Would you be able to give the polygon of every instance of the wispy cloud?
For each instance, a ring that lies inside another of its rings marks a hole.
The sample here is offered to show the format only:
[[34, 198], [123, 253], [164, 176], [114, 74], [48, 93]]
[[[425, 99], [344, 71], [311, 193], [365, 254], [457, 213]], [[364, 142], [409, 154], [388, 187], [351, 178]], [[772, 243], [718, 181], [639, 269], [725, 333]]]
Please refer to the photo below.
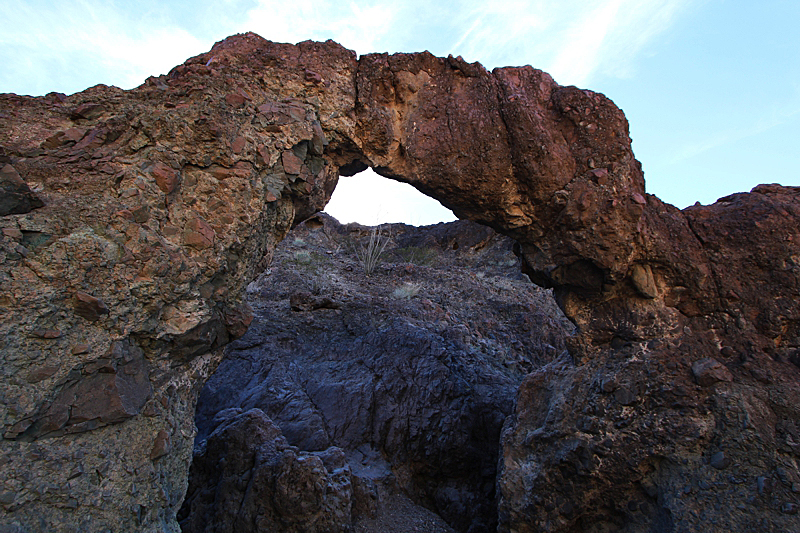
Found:
[[586, 86], [595, 75], [628, 76], [642, 49], [661, 33], [669, 30], [678, 17], [689, 4], [689, 0], [563, 0], [559, 2], [536, 0], [518, 0], [500, 3], [465, 2], [459, 20], [465, 31], [454, 43], [453, 48], [463, 49], [462, 54], [481, 61], [490, 67], [529, 64], [548, 71], [561, 83]]
[[187, 58], [208, 49], [213, 42], [205, 42], [195, 37], [187, 30], [154, 17], [141, 16], [131, 17], [108, 4], [81, 0], [64, 4], [55, 3], [47, 8], [26, 2], [4, 2], [0, 8], [0, 17], [4, 22], [3, 36], [0, 40], [0, 55], [4, 56], [4, 73], [0, 74], [0, 90], [32, 94], [41, 94], [52, 90], [74, 92], [96, 83], [114, 84], [127, 89], [141, 84], [147, 76], [164, 73]]
[[569, 84], [582, 85], [588, 81], [588, 77], [598, 68], [603, 60], [607, 39], [610, 33], [614, 31], [619, 19], [619, 12], [625, 0], [613, 0], [599, 4], [583, 16], [578, 18], [562, 32], [563, 45], [548, 70], [558, 80], [568, 80]]
[[[0, 17], [5, 23], [0, 39], [0, 56], [4, 57], [4, 68], [0, 75], [0, 90], [41, 93], [51, 89], [71, 92], [100, 81], [128, 88], [140, 84], [148, 75], [163, 73], [190, 56], [207, 50], [215, 41], [235, 32], [254, 31], [271, 40], [287, 42], [333, 39], [359, 53], [431, 50], [438, 54], [462, 55], [468, 61], [479, 61], [488, 67], [531, 64], [550, 72], [559, 82], [587, 86], [595, 75], [628, 76], [640, 51], [661, 32], [667, 31], [690, 0], [507, 0], [499, 3], [480, 0], [454, 0], [445, 7], [426, 1], [367, 0], [287, 2], [283, 0], [256, 0], [253, 4], [238, 0], [186, 3], [143, 0], [131, 5], [91, 0], [76, 0], [65, 4], [40, 0], [8, 0], [0, 4]], [[37, 65], [41, 66], [35, 77], [24, 75]]]

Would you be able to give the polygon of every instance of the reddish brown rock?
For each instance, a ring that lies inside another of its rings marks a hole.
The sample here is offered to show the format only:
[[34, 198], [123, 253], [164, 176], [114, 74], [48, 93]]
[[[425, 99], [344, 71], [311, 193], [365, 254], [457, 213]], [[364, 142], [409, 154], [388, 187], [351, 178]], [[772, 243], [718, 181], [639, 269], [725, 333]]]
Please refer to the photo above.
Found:
[[162, 163], [158, 163], [152, 168], [151, 172], [159, 188], [166, 194], [172, 193], [178, 185], [180, 176], [178, 172], [172, 168]]
[[97, 321], [104, 315], [108, 315], [110, 312], [105, 303], [100, 299], [81, 291], [76, 291], [74, 295], [74, 306], [76, 314], [90, 321]]
[[[22, 208], [3, 206], [0, 269], [2, 374], [24, 377], [1, 384], [4, 481], [18, 495], [4, 511], [3, 524], [38, 524], [43, 516], [67, 530], [159, 531], [175, 520], [192, 445], [191, 415], [197, 387], [216, 365], [228, 335], [223, 310], [240, 306], [242, 290], [290, 227], [325, 206], [338, 178], [371, 166], [380, 174], [410, 183], [464, 217], [486, 224], [518, 241], [524, 270], [534, 282], [553, 288], [562, 309], [579, 328], [562, 363], [541, 369], [520, 392], [517, 415], [507, 423], [500, 480], [500, 531], [608, 529], [745, 530], [791, 530], [792, 523], [779, 504], [792, 498], [781, 481], [769, 495], [739, 494], [759, 479], [771, 479], [797, 460], [800, 328], [798, 273], [800, 252], [800, 189], [769, 185], [681, 211], [646, 193], [641, 167], [632, 154], [625, 115], [603, 94], [557, 85], [549, 75], [530, 67], [487, 70], [458, 58], [437, 58], [429, 54], [357, 55], [332, 42], [282, 45], [243, 33], [130, 91], [99, 85], [70, 96], [26, 97], [0, 94], [0, 106], [9, 111], [0, 129], [3, 186]], [[126, 396], [124, 378], [91, 353], [72, 355], [68, 347], [81, 342], [104, 354], [120, 341], [141, 347], [153, 372], [147, 379], [155, 394]], [[697, 387], [690, 367], [705, 357], [723, 357], [720, 348], [730, 348], [723, 363], [735, 378], [723, 386]], [[737, 483], [701, 470], [722, 442], [729, 443]], [[100, 289], [107, 314], [95, 304], [88, 322], [66, 311], [85, 287]], [[151, 463], [153, 424], [174, 420], [171, 452]], [[62, 494], [38, 489], [41, 480], [69, 488], [75, 500], [96, 502], [79, 513], [70, 511]], [[24, 379], [34, 361], [61, 369], [50, 378], [31, 383]], [[138, 417], [138, 402], [170, 397], [156, 418]], [[155, 164], [179, 173], [180, 187], [147, 175]], [[80, 399], [98, 387], [108, 391], [106, 411]], [[104, 472], [102, 486], [54, 464]], [[232, 152], [230, 142], [239, 136], [264, 149]], [[251, 100], [232, 112], [230, 94], [249, 95]], [[714, 506], [699, 488], [700, 480], [716, 488]], [[45, 340], [30, 332], [57, 329], [64, 336]], [[213, 174], [215, 168], [238, 169], [221, 180]], [[596, 385], [613, 379], [618, 384], [612, 393]], [[106, 456], [126, 458], [105, 467]]]
[[102, 104], [94, 102], [87, 102], [77, 106], [71, 113], [71, 117], [75, 120], [82, 119], [86, 119], [88, 120], [96, 118], [102, 114], [105, 110], [105, 108]]
[[71, 352], [74, 355], [78, 355], [82, 354], [89, 353], [91, 347], [87, 344], [77, 344], [72, 347]]
[[[200, 386], [222, 357], [221, 345], [244, 332], [250, 319], [241, 306], [243, 288], [296, 220], [322, 209], [336, 183], [336, 169], [307, 147], [320, 138], [322, 117], [328, 134], [352, 129], [352, 119], [329, 117], [335, 111], [354, 107], [354, 54], [333, 43], [303, 45], [306, 65], [276, 64], [266, 56], [300, 50], [293, 45], [277, 45], [263, 56], [263, 40], [251, 35], [216, 47], [214, 68], [237, 69], [256, 57], [268, 82], [248, 76], [209, 76], [209, 57], [198, 57], [130, 92], [100, 85], [73, 96], [34, 98], [0, 94], [0, 106], [9, 112], [0, 129], [0, 168], [6, 168], [3, 185], [37, 184], [35, 197], [24, 186], [29, 202], [22, 210], [8, 208], [0, 217], [0, 284], [2, 373], [19, 377], [0, 385], [2, 440], [3, 488], [21, 495], [0, 510], [0, 528], [14, 523], [36, 531], [43, 519], [51, 530], [174, 531], [174, 515], [181, 503], [193, 440], [193, 402]], [[117, 341], [142, 347], [150, 371], [138, 371], [129, 363], [102, 362]], [[279, 154], [296, 146], [303, 167], [314, 171], [295, 185], [284, 173]], [[66, 506], [60, 493], [32, 489], [43, 480], [69, 489], [77, 502], [104, 502], [75, 512]], [[152, 462], [153, 436], [161, 427], [171, 427], [169, 452]], [[244, 148], [233, 154], [230, 143], [239, 136], [263, 148], [257, 156]], [[305, 81], [305, 67], [336, 83], [316, 88]], [[282, 86], [302, 87], [308, 100], [278, 97]], [[102, 472], [103, 490], [87, 475], [73, 476], [72, 467]], [[249, 113], [245, 94], [250, 94], [256, 107], [269, 104], [267, 113]], [[33, 368], [58, 369], [48, 377]], [[214, 169], [228, 169], [224, 177], [214, 176]], [[98, 300], [76, 298], [76, 290]], [[93, 349], [72, 351], [80, 343]], [[31, 444], [42, 453], [27, 454]]]
[[240, 94], [230, 93], [225, 96], [225, 99], [228, 104], [235, 107], [239, 107], [243, 106], [246, 101], [245, 97]]
[[254, 318], [252, 309], [245, 303], [239, 306], [225, 310], [224, 315], [226, 328], [227, 330], [233, 338], [238, 338], [245, 334], [247, 330]]
[[235, 154], [239, 154], [245, 148], [246, 144], [246, 140], [243, 136], [239, 136], [235, 138], [231, 145], [231, 149]]
[[55, 329], [51, 329], [38, 328], [32, 331], [32, 335], [45, 339], [55, 339], [59, 338], [63, 335], [61, 331]]
[[58, 371], [58, 367], [54, 366], [45, 366], [32, 369], [26, 377], [26, 380], [31, 383], [36, 383], [52, 376]]
[[184, 231], [184, 240], [187, 245], [200, 250], [213, 246], [215, 239], [215, 233], [212, 227], [206, 221], [199, 217], [195, 217], [188, 222]]
[[165, 430], [160, 430], [157, 435], [153, 443], [153, 447], [150, 454], [150, 459], [153, 460], [160, 458], [169, 453], [171, 441], [169, 433]]
[[698, 384], [702, 386], [709, 386], [719, 382], [729, 382], [733, 381], [733, 376], [729, 370], [722, 364], [718, 361], [712, 358], [705, 358], [692, 363], [692, 372]]
[[[55, 387], [57, 392], [50, 402], [45, 403], [35, 415], [5, 432], [4, 436], [7, 440], [19, 437], [33, 439], [46, 435], [51, 436], [90, 431], [106, 425], [120, 422], [138, 414], [152, 393], [152, 386], [149, 380], [149, 365], [143, 358], [143, 351], [127, 342], [117, 342], [106, 356], [90, 364], [82, 364], [75, 366], [67, 377]], [[52, 376], [56, 372], [50, 372], [46, 377]]]
[[297, 175], [301, 173], [302, 164], [302, 160], [298, 157], [291, 151], [284, 151], [281, 155], [284, 168], [285, 172], [289, 174]]

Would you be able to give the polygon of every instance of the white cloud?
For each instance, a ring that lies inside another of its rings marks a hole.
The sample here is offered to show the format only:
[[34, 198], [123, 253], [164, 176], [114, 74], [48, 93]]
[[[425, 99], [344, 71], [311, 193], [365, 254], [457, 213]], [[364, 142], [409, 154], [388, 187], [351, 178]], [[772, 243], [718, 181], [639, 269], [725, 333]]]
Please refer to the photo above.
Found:
[[[29, 69], [26, 60], [50, 64], [52, 71], [40, 74], [41, 91], [66, 89], [51, 84], [69, 77], [70, 72], [102, 70], [101, 74], [81, 86], [71, 86], [68, 93], [100, 81], [128, 88], [139, 84], [149, 75], [163, 73], [193, 55], [208, 50], [214, 41], [236, 32], [253, 31], [270, 40], [292, 43], [307, 39], [322, 40], [330, 38], [359, 53], [434, 50], [438, 53], [461, 55], [469, 61], [480, 61], [487, 67], [531, 64], [552, 73], [558, 82], [588, 86], [595, 75], [628, 76], [642, 49], [659, 33], [668, 30], [689, 0], [509, 0], [502, 2], [457, 0], [445, 8], [425, 2], [406, 2], [367, 0], [286, 2], [282, 0], [258, 0], [251, 9], [233, 13], [227, 4], [191, 4], [185, 8], [205, 14], [188, 22], [165, 16], [167, 8], [151, 1], [124, 8], [96, 0], [79, 0], [68, 3], [51, 3], [46, 6], [20, 0], [2, 3], [0, 14], [5, 23], [0, 46], [6, 45], [6, 74], [0, 74], [0, 81], [4, 86]], [[177, 4], [166, 4], [175, 11]]]
[[[142, 0], [124, 5], [97, 0], [76, 0], [60, 3], [47, 0], [8, 0], [0, 3], [0, 19], [5, 23], [0, 38], [0, 57], [5, 58], [0, 73], [0, 90], [38, 95], [53, 90], [71, 93], [101, 82], [130, 88], [142, 83], [147, 76], [162, 74], [191, 56], [207, 51], [216, 41], [236, 32], [253, 31], [267, 39], [283, 42], [332, 39], [360, 53], [431, 50], [438, 55], [455, 54], [489, 67], [530, 64], [552, 73], [559, 83], [589, 87], [596, 76], [630, 76], [641, 53], [661, 33], [669, 30], [690, 0], [508, 0], [501, 2], [478, 0], [456, 0], [446, 3], [386, 0], [307, 0], [299, 3], [282, 0], [252, 0], [229, 0], [213, 3], [203, 0], [182, 5], [177, 1]], [[413, 215], [410, 221], [422, 222], [422, 215]]]
[[0, 90], [31, 94], [42, 94], [53, 90], [72, 93], [98, 83], [113, 84], [127, 89], [141, 84], [148, 76], [162, 74], [191, 56], [207, 50], [213, 43], [200, 40], [186, 30], [156, 18], [133, 17], [103, 3], [82, 0], [63, 4], [55, 3], [48, 9], [22, 2], [6, 3], [0, 10], [0, 16], [4, 21], [4, 34], [0, 42], [0, 49], [5, 57], [5, 73], [0, 75]]
[[348, 5], [337, 2], [307, 2], [297, 3], [280, 0], [259, 0], [256, 6], [247, 12], [244, 21], [240, 23], [238, 31], [252, 31], [269, 40], [294, 43], [310, 39], [322, 41], [332, 39], [361, 54], [379, 51], [387, 36], [391, 34], [390, 29], [395, 22], [399, 4], [392, 2], [361, 2], [351, 1]]
[[567, 83], [583, 86], [588, 80], [589, 75], [597, 68], [602, 60], [602, 54], [607, 37], [615, 28], [619, 15], [624, 0], [612, 0], [602, 3], [579, 18], [563, 32], [564, 43], [549, 69], [556, 80], [563, 80]]

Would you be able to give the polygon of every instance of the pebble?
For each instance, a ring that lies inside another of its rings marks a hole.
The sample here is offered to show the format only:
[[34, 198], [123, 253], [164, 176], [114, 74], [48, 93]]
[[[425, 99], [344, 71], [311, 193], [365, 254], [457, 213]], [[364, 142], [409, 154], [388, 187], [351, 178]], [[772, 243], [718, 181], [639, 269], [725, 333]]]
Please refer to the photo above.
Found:
[[622, 405], [631, 405], [636, 402], [637, 396], [632, 390], [627, 387], [622, 387], [616, 391], [614, 396], [616, 401]]
[[712, 456], [709, 462], [711, 466], [716, 469], [721, 470], [727, 468], [730, 464], [730, 458], [729, 460], [721, 450]]

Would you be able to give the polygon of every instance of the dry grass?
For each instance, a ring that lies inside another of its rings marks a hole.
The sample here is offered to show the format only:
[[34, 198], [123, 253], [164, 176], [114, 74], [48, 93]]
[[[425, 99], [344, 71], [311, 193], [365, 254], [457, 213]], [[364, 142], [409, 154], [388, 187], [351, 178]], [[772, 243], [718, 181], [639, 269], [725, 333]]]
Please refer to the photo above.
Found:
[[393, 291], [392, 296], [397, 299], [410, 299], [418, 295], [422, 288], [423, 287], [421, 283], [409, 282], [405, 282], [402, 286], [398, 287]]
[[377, 267], [391, 239], [389, 235], [384, 235], [381, 226], [375, 226], [371, 231], [366, 244], [361, 243], [356, 250], [356, 254], [366, 276], [369, 277]]

